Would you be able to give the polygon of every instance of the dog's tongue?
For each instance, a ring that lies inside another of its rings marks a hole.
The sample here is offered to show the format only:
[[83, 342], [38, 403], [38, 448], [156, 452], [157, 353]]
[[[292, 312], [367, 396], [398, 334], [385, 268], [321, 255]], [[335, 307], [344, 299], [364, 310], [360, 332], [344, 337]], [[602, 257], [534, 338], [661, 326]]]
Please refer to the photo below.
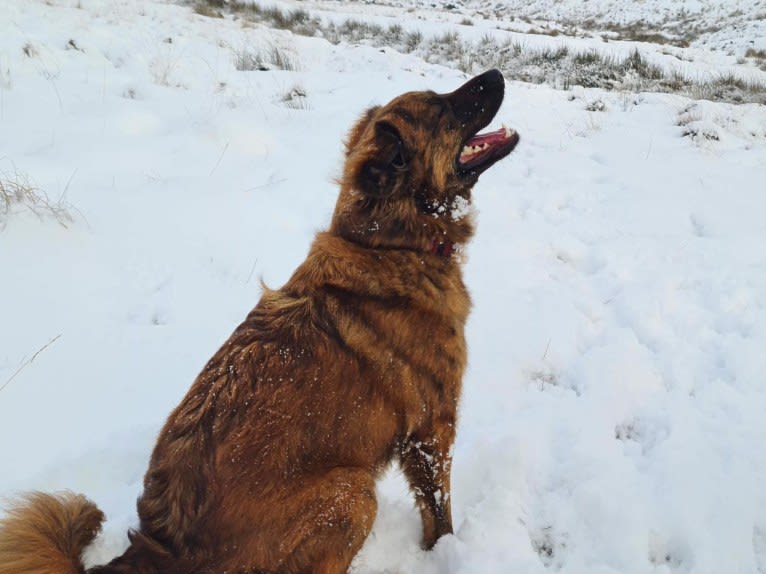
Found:
[[478, 134], [466, 142], [461, 152], [459, 160], [461, 164], [466, 164], [477, 158], [494, 147], [506, 143], [514, 137], [516, 133], [513, 129], [503, 126], [498, 130], [482, 134]]

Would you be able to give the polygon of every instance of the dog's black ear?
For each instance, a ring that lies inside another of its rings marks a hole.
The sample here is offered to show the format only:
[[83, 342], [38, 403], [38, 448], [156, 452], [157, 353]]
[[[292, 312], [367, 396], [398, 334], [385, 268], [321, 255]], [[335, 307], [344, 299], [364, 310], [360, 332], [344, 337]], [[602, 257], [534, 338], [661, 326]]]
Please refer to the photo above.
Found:
[[358, 183], [360, 191], [371, 197], [386, 198], [394, 194], [399, 173], [407, 168], [407, 157], [405, 147], [398, 130], [392, 125], [386, 122], [380, 122], [375, 125], [375, 139], [377, 150], [373, 158], [364, 163], [360, 171]]

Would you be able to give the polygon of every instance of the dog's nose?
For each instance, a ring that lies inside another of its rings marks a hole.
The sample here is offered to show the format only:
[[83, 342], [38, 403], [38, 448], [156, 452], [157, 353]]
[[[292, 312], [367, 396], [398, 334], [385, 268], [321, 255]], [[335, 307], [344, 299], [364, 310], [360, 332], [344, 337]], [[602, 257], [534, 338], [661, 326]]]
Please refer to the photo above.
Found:
[[463, 86], [470, 86], [470, 89], [474, 90], [483, 91], [484, 89], [501, 87], [504, 88], [504, 78], [501, 72], [496, 69], [492, 69], [477, 76], [465, 84]]

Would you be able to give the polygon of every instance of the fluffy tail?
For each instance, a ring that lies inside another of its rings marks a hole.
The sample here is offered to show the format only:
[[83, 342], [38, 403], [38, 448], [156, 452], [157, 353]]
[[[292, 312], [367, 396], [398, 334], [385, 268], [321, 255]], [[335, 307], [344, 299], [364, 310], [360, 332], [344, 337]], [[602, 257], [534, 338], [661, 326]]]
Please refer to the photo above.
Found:
[[81, 553], [93, 540], [100, 530], [104, 516], [94, 503], [82, 495], [66, 492], [55, 495], [33, 492], [6, 509], [6, 516], [0, 520], [0, 574], [84, 574], [85, 570], [81, 560]]

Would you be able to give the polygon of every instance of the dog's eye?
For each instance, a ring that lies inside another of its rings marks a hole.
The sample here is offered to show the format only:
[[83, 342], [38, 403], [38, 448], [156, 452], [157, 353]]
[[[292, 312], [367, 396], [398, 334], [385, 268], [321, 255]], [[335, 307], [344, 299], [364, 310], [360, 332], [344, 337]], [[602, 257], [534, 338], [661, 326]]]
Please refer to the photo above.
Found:
[[397, 169], [403, 169], [408, 165], [404, 156], [401, 144], [398, 147], [397, 152], [391, 162], [391, 166]]
[[399, 170], [403, 169], [407, 167], [407, 158], [403, 142], [400, 134], [396, 127], [388, 122], [383, 121], [376, 124], [376, 131], [378, 140], [384, 148], [388, 150], [388, 153], [392, 153], [387, 160], [389, 165], [393, 168]]

